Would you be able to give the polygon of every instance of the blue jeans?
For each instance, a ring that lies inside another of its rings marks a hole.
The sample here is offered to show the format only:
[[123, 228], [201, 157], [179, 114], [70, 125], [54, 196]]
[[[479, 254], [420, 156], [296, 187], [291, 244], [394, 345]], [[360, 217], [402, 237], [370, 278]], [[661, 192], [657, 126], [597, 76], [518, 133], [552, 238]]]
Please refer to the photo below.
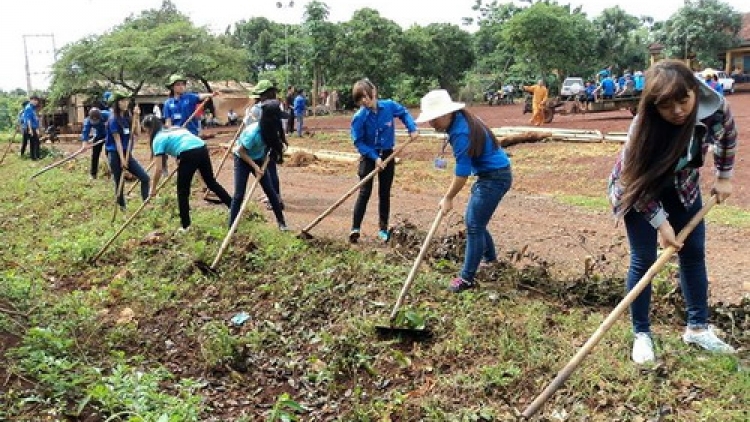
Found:
[[[686, 305], [688, 326], [695, 329], [706, 328], [708, 317], [708, 285], [705, 261], [705, 225], [702, 221], [687, 238], [678, 254], [680, 282]], [[630, 291], [638, 282], [657, 259], [657, 230], [638, 212], [631, 210], [624, 217], [625, 224], [630, 247], [630, 264], [627, 276], [627, 290]], [[703, 207], [700, 195], [689, 209], [685, 208], [678, 197], [676, 192], [673, 188], [665, 191], [659, 198], [665, 210], [669, 215], [668, 220], [675, 232], [679, 233], [688, 222]], [[630, 306], [633, 328], [634, 332], [650, 332], [649, 312], [651, 299], [651, 283], [646, 287]]]
[[282, 211], [283, 209], [283, 202], [281, 194], [279, 177], [277, 168], [278, 164], [273, 158], [271, 158], [267, 167], [266, 172], [270, 178], [271, 185], [278, 198], [279, 201], [282, 205]]
[[481, 260], [492, 261], [496, 260], [497, 256], [493, 239], [487, 227], [492, 216], [501, 200], [511, 187], [512, 183], [512, 173], [510, 167], [506, 167], [486, 173], [480, 173], [477, 180], [471, 188], [471, 195], [468, 202], [465, 217], [465, 222], [467, 229], [467, 239], [464, 263], [460, 275], [466, 281], [473, 282]]
[[[141, 196], [144, 201], [149, 196], [150, 184], [150, 177], [135, 158], [131, 155], [128, 161], [128, 171], [136, 177], [140, 182]], [[106, 151], [116, 190], [118, 189], [122, 171], [119, 154], [115, 151]], [[124, 192], [124, 188], [117, 200], [117, 202], [121, 207], [125, 207]]]
[[[238, 215], [245, 196], [249, 175], [254, 173], [252, 167], [239, 157], [235, 156], [234, 177], [234, 192], [231, 203], [230, 212], [229, 226], [231, 226]], [[271, 205], [278, 224], [281, 225], [286, 225], [281, 203], [280, 199], [273, 186], [272, 175], [277, 173], [275, 160], [271, 159], [268, 164], [266, 170], [260, 180], [260, 184]], [[255, 161], [258, 166], [262, 167], [262, 162]]]
[[302, 137], [303, 123], [304, 118], [304, 114], [300, 114], [296, 115], [296, 117], [297, 123], [296, 121], [297, 128], [297, 133], [299, 137]]

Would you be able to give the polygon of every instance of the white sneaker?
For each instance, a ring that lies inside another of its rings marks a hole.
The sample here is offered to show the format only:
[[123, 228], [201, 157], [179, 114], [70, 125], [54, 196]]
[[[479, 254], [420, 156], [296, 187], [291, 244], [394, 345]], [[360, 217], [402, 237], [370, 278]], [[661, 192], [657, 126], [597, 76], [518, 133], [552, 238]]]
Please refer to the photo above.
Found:
[[717, 337], [713, 331], [713, 327], [706, 328], [708, 329], [697, 331], [686, 329], [686, 330], [682, 337], [683, 341], [687, 344], [694, 344], [710, 352], [730, 354], [736, 353], [735, 349]]
[[190, 226], [186, 227], [180, 227], [177, 231], [176, 233], [179, 235], [180, 235], [184, 234], [188, 232], [190, 228]]
[[650, 333], [643, 332], [635, 333], [632, 354], [632, 360], [638, 364], [642, 364], [654, 361], [655, 357], [653, 349], [653, 342]]

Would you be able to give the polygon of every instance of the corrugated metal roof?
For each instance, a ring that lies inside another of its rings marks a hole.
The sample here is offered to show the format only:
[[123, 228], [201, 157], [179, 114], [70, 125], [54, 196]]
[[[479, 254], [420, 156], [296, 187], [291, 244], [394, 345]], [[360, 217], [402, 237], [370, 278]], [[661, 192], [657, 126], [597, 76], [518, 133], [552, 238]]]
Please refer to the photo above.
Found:
[[[209, 84], [214, 91], [218, 91], [222, 93], [233, 94], [248, 95], [249, 92], [255, 85], [247, 82], [231, 81], [209, 81]], [[140, 96], [165, 96], [169, 94], [168, 88], [164, 85], [160, 86], [156, 85], [144, 85], [140, 90], [138, 94]], [[190, 80], [192, 81], [188, 81], [187, 90], [195, 92], [207, 92], [204, 85], [202, 83]]]
[[[249, 95], [249, 91], [256, 85], [247, 82], [229, 81], [209, 81], [210, 86], [214, 91], [218, 91], [224, 94], [233, 94], [242, 96]], [[164, 85], [154, 85], [146, 84], [139, 89], [138, 96], [167, 96], [170, 90]], [[123, 89], [120, 85], [114, 85], [105, 81], [95, 81], [90, 84], [90, 88], [97, 86], [107, 90]], [[205, 86], [200, 82], [190, 80], [187, 85], [187, 91], [198, 92], [207, 92]], [[129, 83], [130, 86], [135, 86], [135, 83]]]

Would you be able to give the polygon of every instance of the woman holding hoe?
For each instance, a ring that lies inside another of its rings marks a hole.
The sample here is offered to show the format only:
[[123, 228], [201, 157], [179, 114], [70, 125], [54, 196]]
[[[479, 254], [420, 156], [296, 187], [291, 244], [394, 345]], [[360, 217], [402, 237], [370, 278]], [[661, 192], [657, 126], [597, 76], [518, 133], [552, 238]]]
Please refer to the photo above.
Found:
[[501, 200], [510, 188], [512, 183], [512, 175], [510, 161], [493, 132], [473, 114], [464, 109], [465, 104], [452, 101], [447, 91], [441, 89], [429, 92], [421, 100], [421, 112], [416, 121], [420, 123], [426, 122], [437, 131], [446, 132], [456, 161], [455, 172], [450, 186], [439, 204], [443, 214], [448, 213], [453, 207], [453, 199], [463, 189], [470, 175], [474, 175], [478, 178], [472, 186], [464, 218], [466, 226], [467, 240], [463, 267], [459, 275], [450, 282], [448, 289], [455, 293], [478, 286], [474, 278], [480, 263], [490, 264], [497, 261], [497, 255], [492, 237], [487, 228], [489, 222]]
[[[715, 91], [694, 76], [693, 72], [681, 61], [665, 60], [654, 64], [646, 73], [646, 83], [636, 116], [631, 125], [627, 141], [615, 164], [609, 180], [609, 197], [616, 215], [623, 218], [630, 246], [630, 265], [627, 275], [627, 289], [632, 289], [657, 259], [657, 236], [662, 247], [671, 246], [678, 250], [680, 281], [686, 304], [687, 327], [682, 337], [683, 341], [713, 352], [732, 353], [734, 349], [717, 337], [708, 324], [708, 282], [705, 261], [705, 225], [702, 221], [681, 244], [675, 236], [702, 207], [699, 179], [699, 171], [710, 145], [714, 145], [714, 161], [716, 176], [712, 191], [718, 202], [724, 201], [732, 192], [731, 178], [737, 141], [737, 132], [729, 106]], [[643, 363], [655, 360], [649, 320], [651, 289], [650, 283], [631, 304], [631, 316], [635, 337], [632, 352], [633, 362]]]
[[[259, 182], [270, 204], [277, 221], [279, 229], [283, 231], [288, 230], [283, 212], [283, 206], [273, 181], [276, 170], [275, 165], [283, 162], [283, 153], [287, 145], [282, 119], [288, 117], [281, 109], [279, 101], [273, 100], [263, 103], [259, 122], [253, 123], [242, 131], [234, 150], [235, 158], [234, 187], [234, 194], [232, 198], [229, 223], [230, 228], [238, 215], [244, 199], [249, 175], [253, 174], [256, 178], [260, 178]], [[264, 172], [263, 163], [267, 159], [268, 163]]]
[[155, 158], [153, 173], [152, 192], [155, 192], [159, 182], [168, 155], [177, 159], [177, 191], [179, 212], [181, 223], [180, 233], [188, 230], [191, 224], [189, 201], [191, 184], [195, 172], [199, 171], [208, 188], [216, 194], [228, 208], [231, 204], [231, 197], [227, 192], [215, 179], [210, 156], [205, 142], [200, 138], [184, 128], [177, 128], [163, 129], [161, 120], [153, 115], [147, 115], [141, 125], [149, 137], [152, 154]]
[[132, 150], [134, 146], [130, 142], [137, 142], [131, 131], [133, 118], [135, 118], [128, 108], [130, 97], [128, 93], [118, 91], [113, 93], [109, 99], [112, 106], [110, 116], [107, 122], [107, 132], [105, 146], [116, 190], [117, 202], [121, 209], [125, 210], [125, 202], [120, 180], [124, 170], [130, 171], [140, 182], [141, 196], [144, 201], [149, 197], [149, 176], [137, 160], [133, 157]]
[[[390, 201], [391, 189], [395, 173], [395, 163], [392, 159], [387, 165], [383, 163], [393, 152], [395, 145], [395, 119], [399, 118], [406, 127], [412, 140], [418, 137], [417, 127], [407, 109], [402, 105], [392, 100], [378, 98], [378, 90], [373, 83], [367, 79], [361, 79], [354, 84], [352, 91], [353, 102], [360, 107], [353, 117], [351, 123], [351, 137], [356, 148], [361, 155], [358, 170], [360, 181], [378, 168], [379, 228], [378, 238], [386, 243], [390, 237], [389, 227]], [[351, 243], [358, 243], [362, 223], [374, 183], [370, 178], [360, 189], [354, 208], [352, 226], [349, 237]]]
[[170, 91], [169, 97], [165, 102], [163, 106], [165, 123], [166, 127], [177, 127], [181, 126], [185, 127], [194, 135], [199, 136], [201, 131], [200, 118], [195, 112], [202, 102], [218, 94], [218, 92], [208, 93], [198, 93], [187, 91], [187, 78], [181, 75], [174, 74], [170, 76], [169, 82], [166, 86]]

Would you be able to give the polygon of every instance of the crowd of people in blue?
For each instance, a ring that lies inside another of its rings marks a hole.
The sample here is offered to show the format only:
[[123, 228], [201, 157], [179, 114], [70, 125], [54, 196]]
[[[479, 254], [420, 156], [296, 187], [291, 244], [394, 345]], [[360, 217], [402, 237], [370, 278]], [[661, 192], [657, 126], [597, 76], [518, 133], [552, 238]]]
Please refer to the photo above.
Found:
[[[708, 81], [698, 78], [682, 61], [665, 59], [652, 65], [647, 71], [615, 77], [608, 68], [599, 73], [593, 96], [614, 97], [624, 89], [642, 97], [628, 134], [628, 138], [612, 169], [607, 192], [615, 216], [624, 222], [631, 251], [625, 289], [631, 289], [657, 259], [657, 244], [678, 250], [681, 283], [687, 310], [687, 326], [682, 336], [683, 341], [717, 353], [735, 353], [735, 349], [719, 338], [708, 323], [708, 282], [705, 261], [705, 227], [703, 221], [680, 243], [676, 235], [703, 206], [698, 174], [707, 153], [712, 150], [715, 176], [711, 192], [720, 204], [733, 192], [731, 182], [738, 136], [729, 104]], [[237, 217], [250, 173], [258, 178], [281, 231], [287, 230], [278, 166], [283, 163], [288, 135], [295, 129], [301, 136], [305, 103], [304, 91], [290, 86], [283, 98], [272, 81], [260, 80], [250, 94], [256, 103], [250, 107], [234, 147], [234, 192], [231, 196], [215, 179], [207, 144], [198, 136], [200, 128], [195, 121], [196, 108], [213, 95], [185, 92], [186, 79], [176, 74], [169, 79], [170, 98], [163, 104], [164, 117], [149, 114], [139, 122], [139, 109], [132, 108], [129, 94], [114, 91], [107, 99], [109, 110], [92, 107], [85, 119], [81, 139], [87, 146], [102, 140], [114, 178], [127, 169], [140, 180], [142, 200], [148, 199], [165, 172], [168, 157], [177, 158], [177, 188], [181, 232], [191, 228], [189, 201], [191, 181], [197, 171], [228, 210], [229, 226]], [[352, 85], [352, 97], [359, 108], [352, 117], [350, 135], [360, 158], [357, 174], [361, 180], [377, 171], [379, 207], [379, 230], [377, 236], [384, 243], [390, 240], [389, 223], [391, 190], [396, 173], [395, 160], [388, 160], [396, 147], [396, 120], [402, 121], [412, 141], [420, 137], [417, 124], [423, 123], [447, 135], [443, 149], [450, 145], [455, 161], [451, 183], [434, 205], [443, 213], [451, 212], [456, 197], [473, 177], [464, 216], [466, 244], [462, 269], [446, 286], [455, 293], [479, 287], [475, 277], [482, 268], [497, 264], [498, 255], [488, 226], [497, 208], [513, 183], [511, 160], [490, 128], [460, 102], [453, 101], [446, 89], [431, 90], [420, 99], [420, 115], [414, 120], [408, 109], [397, 101], [380, 97], [375, 83], [363, 78]], [[632, 358], [638, 364], [655, 360], [649, 317], [651, 287], [647, 287], [632, 304], [633, 341]], [[29, 142], [32, 159], [39, 159], [37, 106], [40, 98], [31, 97], [22, 114], [24, 146]], [[358, 243], [362, 234], [361, 226], [374, 184], [374, 176], [362, 186], [354, 208], [348, 242]], [[137, 160], [129, 153], [136, 141], [136, 123], [141, 125], [155, 165], [149, 176]], [[93, 147], [90, 176], [96, 178], [100, 151]], [[116, 199], [122, 207], [126, 206], [122, 194]]]
[[[646, 84], [645, 73], [639, 69], [633, 72], [626, 70], [620, 75], [613, 73], [613, 68], [611, 65], [597, 72], [596, 79], [587, 80], [583, 89], [578, 98], [582, 103], [595, 102], [601, 99], [608, 100], [620, 98], [639, 97], [642, 93]], [[709, 70], [702, 73], [707, 85], [716, 90], [720, 95], [724, 95], [723, 85], [719, 82], [716, 72]]]

